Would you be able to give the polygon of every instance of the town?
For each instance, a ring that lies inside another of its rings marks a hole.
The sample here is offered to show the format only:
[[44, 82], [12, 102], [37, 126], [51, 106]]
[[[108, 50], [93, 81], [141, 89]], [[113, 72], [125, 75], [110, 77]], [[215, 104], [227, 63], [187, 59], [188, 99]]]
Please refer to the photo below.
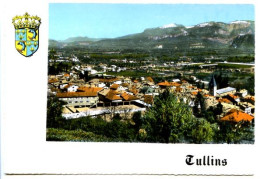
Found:
[[[184, 56], [174, 61], [159, 62], [150, 58], [144, 57], [141, 64], [139, 60], [133, 58], [117, 59], [113, 58], [100, 62], [90, 64], [82, 63], [75, 53], [68, 56], [64, 56], [62, 51], [56, 51], [52, 49], [49, 53], [49, 72], [62, 64], [70, 64], [59, 70], [57, 74], [48, 74], [48, 98], [56, 97], [60, 101], [64, 102], [62, 110], [62, 117], [67, 120], [73, 120], [79, 118], [88, 116], [95, 117], [100, 116], [104, 121], [110, 122], [116, 114], [125, 120], [130, 120], [137, 111], [143, 114], [153, 106], [154, 99], [167, 90], [176, 96], [179, 102], [187, 104], [193, 110], [193, 115], [198, 116], [202, 110], [209, 110], [213, 111], [220, 108], [215, 117], [220, 121], [230, 121], [238, 124], [244, 121], [251, 123], [254, 121], [255, 103], [255, 99], [252, 91], [242, 88], [241, 84], [235, 87], [224, 82], [222, 76], [214, 72], [220, 69], [224, 72], [228, 73], [245, 74], [254, 74], [254, 63], [248, 63], [229, 62], [213, 57], [207, 59], [203, 62], [192, 62], [192, 59]], [[201, 74], [204, 74], [204, 79], [201, 79]], [[208, 80], [205, 80], [205, 75]], [[221, 82], [221, 84], [216, 83]]]

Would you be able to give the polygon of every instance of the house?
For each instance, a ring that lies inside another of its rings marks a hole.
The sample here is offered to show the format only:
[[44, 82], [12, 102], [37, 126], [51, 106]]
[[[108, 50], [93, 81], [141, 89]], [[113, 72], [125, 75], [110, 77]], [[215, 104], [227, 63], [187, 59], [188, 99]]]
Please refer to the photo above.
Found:
[[171, 87], [175, 86], [173, 87], [178, 87], [182, 85], [176, 82], [171, 82], [165, 81], [163, 82], [158, 83], [158, 85], [162, 88]]
[[105, 84], [106, 83], [98, 83], [98, 87], [105, 88], [106, 87], [107, 88]]
[[116, 89], [119, 91], [121, 91], [121, 92], [126, 90], [128, 88], [122, 87], [124, 86], [120, 86]]
[[248, 95], [248, 91], [246, 89], [242, 89], [238, 92], [237, 93], [240, 97], [244, 97]]
[[234, 103], [229, 100], [230, 99], [224, 98], [220, 98], [219, 97], [218, 102], [223, 103], [232, 104]]
[[239, 105], [240, 109], [244, 111], [246, 113], [250, 114], [254, 113], [255, 109], [255, 106], [250, 103], [244, 102], [240, 102]]
[[212, 106], [216, 106], [218, 103], [218, 102], [214, 96], [210, 95], [204, 95], [205, 101], [205, 103], [206, 109]]
[[114, 77], [110, 78], [103, 78], [99, 79], [99, 82], [105, 83], [107, 87], [108, 86], [109, 86], [120, 79], [116, 78], [112, 78]]
[[76, 92], [79, 87], [80, 86], [74, 85], [68, 85], [63, 88], [67, 89], [67, 92]]
[[121, 96], [125, 101], [129, 101], [136, 100], [139, 99], [133, 95], [132, 95], [128, 93], [125, 92], [121, 94]]
[[135, 95], [139, 93], [139, 91], [134, 84], [131, 89], [128, 90], [133, 93]]
[[140, 93], [146, 94], [150, 93], [154, 93], [155, 91], [155, 89], [150, 87], [148, 87], [144, 85], [143, 86], [140, 90]]
[[110, 89], [114, 90], [118, 90], [116, 89], [120, 86], [117, 84], [112, 84], [110, 87]]
[[129, 83], [122, 83], [122, 86], [126, 88], [130, 87], [129, 86]]
[[63, 75], [63, 77], [68, 78], [70, 77], [70, 74], [66, 73]]
[[233, 109], [229, 111], [225, 116], [220, 119], [223, 121], [228, 121], [237, 122], [246, 121], [251, 122], [254, 118], [254, 117], [248, 114], [235, 109]]
[[109, 91], [105, 96], [105, 100], [111, 102], [118, 102], [122, 101], [122, 99], [119, 94], [116, 90], [109, 90]]
[[199, 93], [197, 91], [193, 91], [192, 90], [191, 95], [195, 96]]
[[249, 96], [249, 95], [245, 97], [244, 100], [246, 102], [248, 102], [252, 104], [255, 104], [255, 97], [253, 96]]
[[232, 102], [238, 104], [236, 103], [240, 102], [240, 100], [239, 96], [237, 96], [233, 94], [229, 94], [225, 97], [228, 99]]
[[191, 85], [189, 86], [188, 86], [184, 89], [186, 89], [186, 92], [198, 92], [198, 91], [197, 87]]
[[98, 96], [98, 92], [102, 90], [104, 88], [81, 87], [83, 88], [78, 88], [83, 91], [77, 92], [58, 92], [56, 95], [59, 99], [66, 102], [67, 104], [67, 106], [78, 107], [86, 107], [86, 106], [90, 107], [97, 106], [97, 104], [99, 100]]
[[225, 96], [231, 94], [235, 94], [236, 93], [236, 89], [232, 87], [227, 87], [225, 88], [224, 88], [216, 90], [216, 95], [219, 96]]
[[63, 83], [59, 85], [59, 88], [62, 90], [66, 90], [67, 92], [67, 88], [71, 85], [67, 83]]
[[131, 84], [132, 82], [130, 78], [124, 78], [123, 81], [125, 83]]
[[150, 77], [148, 77], [145, 79], [149, 82], [154, 83], [154, 80]]
[[178, 79], [173, 79], [172, 82], [180, 82], [180, 80]]

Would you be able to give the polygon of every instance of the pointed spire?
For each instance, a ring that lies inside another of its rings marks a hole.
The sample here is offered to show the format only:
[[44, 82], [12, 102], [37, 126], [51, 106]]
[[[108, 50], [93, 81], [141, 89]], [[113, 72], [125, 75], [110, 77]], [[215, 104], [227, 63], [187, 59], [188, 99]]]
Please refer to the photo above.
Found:
[[212, 77], [209, 83], [209, 88], [213, 88], [213, 87], [217, 86], [214, 76], [213, 74]]
[[212, 77], [210, 81], [208, 86], [210, 94], [214, 96], [216, 96], [217, 86], [214, 76], [213, 74]]

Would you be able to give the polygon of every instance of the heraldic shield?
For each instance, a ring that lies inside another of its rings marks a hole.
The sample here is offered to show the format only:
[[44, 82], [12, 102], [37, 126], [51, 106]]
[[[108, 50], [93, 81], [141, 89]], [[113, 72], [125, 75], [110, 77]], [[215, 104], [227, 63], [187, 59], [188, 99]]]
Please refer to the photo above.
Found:
[[27, 13], [24, 14], [26, 15], [21, 16], [17, 16], [13, 18], [13, 23], [15, 27], [15, 46], [18, 52], [24, 56], [27, 57], [31, 56], [36, 52], [39, 47], [39, 32], [40, 18], [36, 16], [31, 16]]

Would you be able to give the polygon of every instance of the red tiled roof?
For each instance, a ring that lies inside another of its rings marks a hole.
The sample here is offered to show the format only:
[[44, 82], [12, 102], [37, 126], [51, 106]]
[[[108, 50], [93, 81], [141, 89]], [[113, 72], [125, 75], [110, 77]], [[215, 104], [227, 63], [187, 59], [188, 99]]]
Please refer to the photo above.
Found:
[[227, 115], [221, 118], [221, 120], [226, 121], [232, 121], [236, 122], [245, 121], [251, 121], [255, 118], [254, 117], [246, 113], [233, 109], [227, 114]]
[[54, 78], [50, 79], [49, 78], [48, 83], [54, 83], [60, 81], [58, 79]]
[[135, 88], [137, 87], [133, 86], [132, 89], [128, 90], [134, 94], [137, 94], [139, 91]]
[[220, 102], [229, 103], [233, 103], [231, 101], [226, 98], [222, 98], [217, 100]]
[[154, 82], [154, 81], [151, 77], [147, 77], [147, 80], [150, 82]]
[[194, 91], [190, 93], [193, 95], [197, 95], [199, 93]]
[[119, 86], [118, 84], [114, 84], [110, 86], [110, 89], [116, 90]]
[[158, 83], [159, 86], [167, 86], [165, 87], [176, 86], [177, 87], [181, 85], [182, 84], [180, 84], [176, 82], [171, 82], [166, 81]]
[[195, 89], [197, 87], [193, 86], [188, 86], [188, 88]]
[[97, 96], [99, 91], [103, 89], [104, 88], [100, 88], [84, 87], [86, 88], [82, 87], [80, 88], [82, 89], [84, 88], [83, 92], [63, 92], [65, 93], [58, 92], [57, 95], [58, 98], [62, 98], [75, 97], [93, 97]]
[[232, 94], [227, 95], [229, 96], [234, 99], [240, 98], [239, 97]]
[[118, 92], [114, 90], [110, 90], [106, 95], [105, 97], [110, 100], [121, 100], [122, 99], [118, 94]]
[[124, 100], [129, 101], [138, 99], [138, 98], [125, 92], [121, 94], [121, 96]]
[[108, 78], [110, 79], [102, 78], [104, 79], [99, 79], [99, 82], [114, 82], [118, 80], [118, 78]]
[[77, 90], [80, 92], [86, 92], [93, 91], [98, 92], [102, 90], [104, 88], [98, 87], [90, 87], [80, 86]]
[[183, 88], [179, 87], [178, 87], [174, 90], [177, 92], [181, 92]]
[[246, 97], [245, 99], [255, 101], [255, 97], [253, 96], [248, 96], [250, 97]]
[[64, 77], [70, 77], [70, 75], [68, 74], [64, 74]]
[[170, 82], [171, 87], [172, 86], [177, 86], [175, 87], [180, 86], [182, 85], [176, 82]]
[[204, 97], [215, 97], [209, 94], [205, 94]]

